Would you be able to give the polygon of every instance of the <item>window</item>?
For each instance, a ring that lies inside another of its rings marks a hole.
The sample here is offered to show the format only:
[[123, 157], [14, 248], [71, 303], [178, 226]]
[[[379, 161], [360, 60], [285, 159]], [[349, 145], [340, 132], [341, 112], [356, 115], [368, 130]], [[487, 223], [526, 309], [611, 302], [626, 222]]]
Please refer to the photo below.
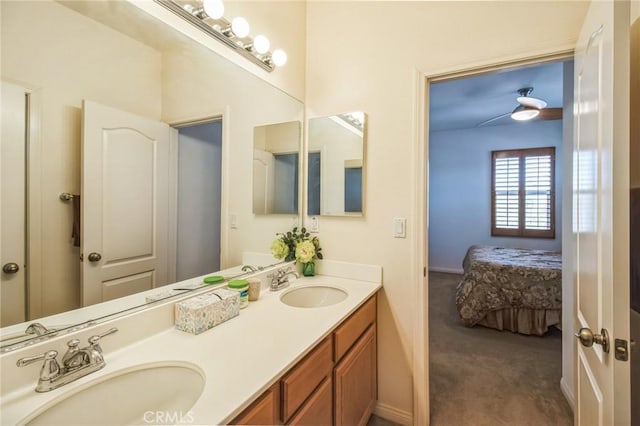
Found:
[[531, 149], [492, 151], [492, 236], [507, 236], [555, 238], [555, 183], [554, 179], [555, 147]]

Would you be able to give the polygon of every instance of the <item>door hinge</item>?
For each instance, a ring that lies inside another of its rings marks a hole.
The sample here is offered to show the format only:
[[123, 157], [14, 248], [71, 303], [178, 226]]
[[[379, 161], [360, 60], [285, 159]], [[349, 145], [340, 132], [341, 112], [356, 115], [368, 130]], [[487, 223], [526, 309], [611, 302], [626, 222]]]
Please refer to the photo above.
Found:
[[629, 357], [629, 351], [628, 344], [627, 340], [619, 339], [615, 339], [614, 346], [615, 359], [621, 361], [628, 361]]
[[423, 267], [423, 277], [426, 277], [427, 275], [427, 268], [425, 267]]

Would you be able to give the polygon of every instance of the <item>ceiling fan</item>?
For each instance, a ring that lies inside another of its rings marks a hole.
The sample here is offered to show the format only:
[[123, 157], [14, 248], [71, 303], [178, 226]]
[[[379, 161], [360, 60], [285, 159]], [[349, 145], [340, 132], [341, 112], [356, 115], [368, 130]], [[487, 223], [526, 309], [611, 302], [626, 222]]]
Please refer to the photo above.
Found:
[[562, 118], [562, 108], [546, 108], [547, 103], [541, 99], [529, 96], [533, 92], [533, 87], [526, 87], [518, 90], [519, 96], [516, 98], [518, 105], [513, 111], [494, 117], [480, 123], [475, 127], [480, 127], [487, 124], [507, 116], [511, 116], [511, 118], [517, 121], [526, 121], [534, 119], [549, 120], [556, 120]]

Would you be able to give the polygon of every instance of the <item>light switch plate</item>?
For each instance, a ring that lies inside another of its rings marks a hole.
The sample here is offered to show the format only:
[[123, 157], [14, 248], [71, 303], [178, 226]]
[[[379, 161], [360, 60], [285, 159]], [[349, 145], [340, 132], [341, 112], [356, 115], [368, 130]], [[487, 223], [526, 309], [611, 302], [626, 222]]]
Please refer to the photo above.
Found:
[[237, 215], [235, 214], [230, 214], [229, 219], [230, 230], [231, 229], [237, 229]]
[[393, 219], [393, 237], [396, 238], [406, 238], [406, 218], [402, 217], [397, 217]]
[[315, 233], [319, 232], [319, 221], [317, 216], [312, 216], [310, 217], [309, 218], [308, 227], [308, 231], [311, 232]]

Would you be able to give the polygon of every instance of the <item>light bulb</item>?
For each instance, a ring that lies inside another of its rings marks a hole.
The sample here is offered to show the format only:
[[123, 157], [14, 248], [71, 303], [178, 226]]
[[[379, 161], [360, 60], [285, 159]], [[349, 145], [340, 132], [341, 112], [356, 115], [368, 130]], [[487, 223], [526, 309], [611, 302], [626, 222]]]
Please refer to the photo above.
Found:
[[511, 118], [517, 121], [525, 121], [530, 120], [538, 116], [540, 112], [538, 109], [521, 107], [517, 107], [511, 115]]
[[253, 47], [255, 51], [261, 54], [265, 53], [269, 50], [270, 46], [270, 42], [267, 37], [266, 37], [262, 35], [258, 35], [254, 38], [253, 43]]
[[205, 12], [210, 18], [215, 19], [219, 19], [223, 16], [224, 12], [224, 5], [222, 0], [203, 0], [203, 8]]
[[231, 28], [233, 33], [239, 38], [243, 38], [249, 35], [250, 29], [249, 24], [245, 18], [241, 17], [235, 17], [232, 21]]
[[282, 66], [286, 64], [287, 60], [287, 56], [286, 52], [281, 49], [277, 49], [273, 51], [272, 57], [273, 63], [277, 66]]

